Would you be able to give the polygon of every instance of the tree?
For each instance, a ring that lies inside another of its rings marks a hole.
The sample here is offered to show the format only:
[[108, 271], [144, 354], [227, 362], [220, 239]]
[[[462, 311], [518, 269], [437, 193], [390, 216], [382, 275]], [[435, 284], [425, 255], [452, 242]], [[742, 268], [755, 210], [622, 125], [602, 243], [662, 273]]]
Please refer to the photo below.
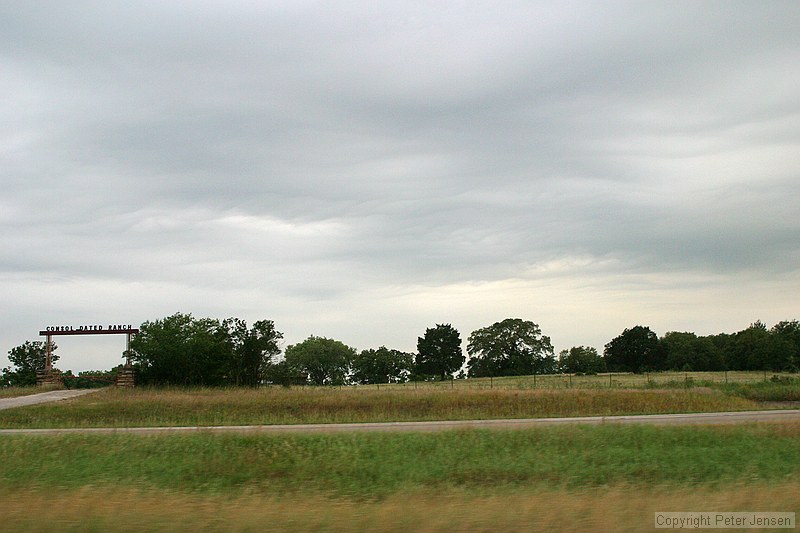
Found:
[[140, 383], [151, 384], [200, 385], [214, 386], [229, 385], [259, 385], [264, 379], [266, 370], [272, 359], [280, 353], [278, 342], [283, 335], [276, 330], [272, 321], [266, 320], [256, 321], [250, 329], [244, 320], [230, 318], [221, 322], [217, 319], [207, 318], [196, 319], [190, 314], [177, 313], [169, 317], [142, 324], [140, 331], [131, 341], [131, 359], [137, 372], [137, 379]]
[[352, 361], [356, 353], [355, 349], [346, 345], [339, 341], [322, 337], [312, 336], [301, 343], [287, 347], [285, 354], [285, 361], [289, 368], [305, 373], [312, 384], [319, 385], [341, 385], [346, 382]]
[[638, 325], [629, 329], [625, 329], [623, 333], [605, 345], [604, 356], [608, 370], [612, 372], [631, 372], [638, 373], [650, 370], [660, 370], [664, 367], [663, 352], [658, 337], [649, 327]]
[[279, 341], [284, 336], [275, 329], [274, 323], [270, 320], [261, 320], [254, 323], [252, 328], [248, 329], [246, 321], [236, 318], [230, 318], [223, 321], [223, 326], [226, 330], [231, 347], [230, 359], [228, 366], [228, 380], [235, 385], [258, 386], [265, 378], [268, 367], [280, 353]]
[[[14, 368], [9, 367], [2, 369], [2, 378], [0, 382], [3, 386], [22, 386], [35, 385], [37, 380], [37, 371], [44, 370], [46, 362], [46, 343], [43, 341], [26, 341], [22, 344], [11, 349], [8, 353], [8, 358]], [[55, 343], [51, 343], [51, 363], [54, 364], [60, 357], [54, 353], [57, 347]]]
[[774, 325], [770, 330], [771, 334], [782, 348], [784, 356], [781, 361], [781, 369], [794, 372], [800, 371], [800, 323], [796, 319], [791, 321], [782, 321]]
[[729, 361], [731, 370], [765, 370], [771, 367], [772, 352], [770, 342], [770, 335], [765, 324], [758, 319], [747, 328], [735, 334], [728, 353]]
[[710, 337], [699, 337], [695, 334], [690, 332], [667, 332], [661, 340], [664, 356], [663, 369], [690, 371], [714, 371], [725, 370], [724, 356], [714, 343]]
[[449, 324], [437, 324], [435, 328], [427, 328], [423, 337], [419, 337], [417, 343], [417, 352], [415, 364], [417, 373], [421, 375], [436, 376], [443, 380], [461, 368], [465, 359], [462, 351], [460, 333]]
[[558, 360], [558, 368], [561, 373], [571, 373], [594, 374], [605, 371], [605, 362], [594, 347], [577, 346], [560, 352]]
[[406, 381], [413, 369], [414, 361], [414, 355], [382, 346], [376, 350], [374, 349], [364, 350], [356, 355], [352, 362], [353, 380], [358, 383], [364, 384], [387, 383], [397, 383]]
[[470, 377], [524, 375], [554, 373], [556, 369], [554, 351], [549, 337], [542, 335], [538, 325], [530, 321], [509, 318], [473, 332], [469, 337], [467, 350], [471, 358], [468, 364]]
[[137, 382], [148, 384], [204, 385], [225, 385], [225, 376], [230, 358], [231, 345], [228, 341], [228, 333], [219, 320], [207, 318], [196, 319], [190, 314], [177, 313], [171, 316], [151, 322], [147, 321], [141, 325], [140, 332], [131, 340], [131, 358], [137, 372]]
[[292, 385], [305, 385], [308, 381], [308, 375], [295, 368], [291, 367], [284, 358], [282, 360], [269, 364], [265, 371], [265, 382], [288, 387]]

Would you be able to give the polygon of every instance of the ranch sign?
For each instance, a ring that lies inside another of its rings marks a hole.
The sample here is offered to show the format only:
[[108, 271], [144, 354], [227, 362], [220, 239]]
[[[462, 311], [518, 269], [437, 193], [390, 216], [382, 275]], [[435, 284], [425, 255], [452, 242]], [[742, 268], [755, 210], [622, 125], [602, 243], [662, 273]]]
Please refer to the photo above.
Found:
[[39, 336], [46, 336], [46, 347], [45, 374], [52, 372], [52, 336], [73, 335], [93, 335], [116, 334], [123, 334], [127, 336], [126, 343], [126, 368], [130, 368], [130, 350], [131, 336], [135, 334], [139, 333], [139, 329], [134, 327], [130, 324], [113, 324], [109, 325], [95, 324], [90, 325], [51, 325], [39, 332]]
[[137, 334], [139, 330], [130, 325], [118, 325], [108, 325], [105, 327], [101, 325], [61, 326], [47, 326], [44, 330], [39, 332], [39, 336], [64, 335], [97, 334]]

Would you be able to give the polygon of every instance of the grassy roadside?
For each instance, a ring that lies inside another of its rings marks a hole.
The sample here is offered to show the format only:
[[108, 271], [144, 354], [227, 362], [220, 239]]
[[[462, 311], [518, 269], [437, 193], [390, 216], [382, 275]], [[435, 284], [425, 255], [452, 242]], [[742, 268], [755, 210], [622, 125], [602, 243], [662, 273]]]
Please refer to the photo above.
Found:
[[432, 434], [342, 434], [278, 436], [256, 435], [245, 436], [201, 434], [145, 436], [123, 435], [16, 436], [0, 438], [0, 524], [12, 531], [366, 531], [516, 531], [549, 530], [639, 531], [652, 528], [654, 511], [797, 511], [800, 506], [800, 424], [710, 427], [583, 426], [515, 431], [461, 431]]
[[345, 388], [276, 388], [255, 389], [150, 389], [146, 388], [126, 389], [108, 388], [92, 395], [61, 402], [0, 411], [0, 428], [114, 427], [324, 423], [450, 420], [639, 414], [659, 413], [731, 411], [758, 409], [759, 403], [707, 388], [654, 389], [580, 389], [560, 390], [470, 389], [376, 390]]
[[26, 387], [0, 387], [0, 398], [7, 398], [24, 396], [57, 390], [57, 388], [49, 386], [45, 387], [39, 387], [30, 386]]
[[689, 490], [672, 487], [647, 489], [608, 485], [601, 490], [541, 490], [480, 496], [452, 491], [434, 493], [398, 494], [380, 501], [332, 500], [321, 496], [279, 497], [250, 494], [233, 496], [181, 493], [167, 490], [84, 487], [76, 491], [50, 488], [15, 491], [0, 490], [0, 521], [8, 531], [73, 533], [119, 531], [134, 533], [191, 532], [202, 531], [212, 533], [277, 531], [290, 533], [383, 531], [388, 533], [466, 531], [479, 533], [549, 531], [639, 532], [652, 530], [656, 511], [751, 511], [798, 512], [799, 481], [781, 483], [695, 487]]
[[622, 485], [647, 487], [793, 481], [800, 475], [800, 423], [789, 424], [715, 427], [580, 426], [500, 431], [453, 431], [444, 433], [284, 435], [104, 435], [4, 436], [0, 441], [0, 488], [21, 489], [40, 487], [78, 488], [87, 486], [134, 487], [227, 495], [253, 493], [277, 496], [315, 494], [337, 498], [378, 499], [405, 492], [462, 490], [482, 494], [520, 490], [555, 490]]

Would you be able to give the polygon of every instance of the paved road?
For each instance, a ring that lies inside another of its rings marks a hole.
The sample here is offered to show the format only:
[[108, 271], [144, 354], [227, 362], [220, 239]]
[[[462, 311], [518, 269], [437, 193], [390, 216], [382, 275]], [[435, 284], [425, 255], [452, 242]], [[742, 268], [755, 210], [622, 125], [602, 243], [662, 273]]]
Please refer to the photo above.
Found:
[[5, 398], [0, 398], [0, 410], [63, 400], [80, 396], [97, 391], [101, 389], [78, 389], [76, 390], [57, 390], [41, 393], [24, 396]]
[[592, 425], [609, 424], [690, 425], [709, 425], [772, 422], [800, 422], [800, 409], [784, 410], [732, 412], [591, 417], [483, 420], [338, 424], [316, 424], [237, 426], [169, 427], [103, 428], [25, 429], [1, 429], [0, 435], [27, 434], [112, 433], [154, 434], [198, 432], [205, 433], [261, 433], [268, 434], [291, 433], [364, 432], [428, 432], [463, 429], [517, 429], [572, 424], [588, 424]]

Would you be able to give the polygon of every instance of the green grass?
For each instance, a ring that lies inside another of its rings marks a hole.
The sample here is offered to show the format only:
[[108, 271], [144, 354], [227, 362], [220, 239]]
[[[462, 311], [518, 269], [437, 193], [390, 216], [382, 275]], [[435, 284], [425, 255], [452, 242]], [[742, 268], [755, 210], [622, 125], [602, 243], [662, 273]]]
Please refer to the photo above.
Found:
[[561, 389], [414, 389], [311, 388], [273, 388], [257, 389], [124, 389], [110, 388], [72, 400], [0, 411], [0, 428], [115, 427], [180, 425], [185, 426], [408, 421], [548, 417], [720, 411], [758, 409], [758, 403], [706, 388], [674, 389]]
[[88, 486], [129, 487], [212, 494], [319, 495], [339, 498], [378, 499], [401, 493], [460, 490], [479, 495], [521, 490], [553, 490], [625, 485], [643, 487], [788, 482], [800, 475], [800, 424], [723, 427], [579, 426], [508, 431], [469, 430], [438, 433], [285, 435], [220, 435], [206, 434], [149, 436], [119, 435], [7, 436], [0, 438], [0, 488], [14, 490], [44, 487], [75, 489]]
[[766, 382], [751, 384], [732, 384], [724, 385], [720, 387], [726, 393], [759, 402], [800, 402], [800, 380], [793, 382]]
[[[384, 385], [360, 386], [366, 389], [374, 388], [383, 390], [426, 389], [559, 389], [579, 388], [590, 389], [667, 387], [683, 386], [687, 383], [694, 384], [757, 383], [767, 381], [776, 373], [770, 372], [754, 371], [702, 372], [665, 371], [638, 374], [628, 373], [606, 373], [594, 375], [576, 375], [558, 374], [530, 376], [507, 376], [491, 378], [477, 378], [440, 382], [426, 382]], [[798, 375], [783, 373], [777, 375], [790, 377]]]

